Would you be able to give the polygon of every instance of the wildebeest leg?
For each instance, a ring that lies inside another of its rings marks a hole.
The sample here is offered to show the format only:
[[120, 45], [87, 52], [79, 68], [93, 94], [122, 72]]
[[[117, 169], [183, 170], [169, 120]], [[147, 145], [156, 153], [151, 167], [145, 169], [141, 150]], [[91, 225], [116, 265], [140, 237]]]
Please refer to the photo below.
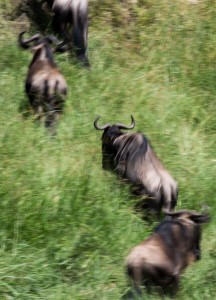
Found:
[[179, 288], [179, 278], [178, 276], [174, 276], [173, 279], [172, 286], [171, 286], [169, 294], [170, 294], [171, 299], [175, 299]]
[[76, 48], [76, 55], [77, 57], [85, 67], [89, 67], [89, 61], [86, 55], [87, 43], [88, 25], [88, 21], [86, 16], [74, 16], [73, 36], [73, 41]]
[[174, 209], [177, 203], [178, 194], [178, 190], [177, 193], [173, 190], [173, 187], [170, 188], [172, 189], [167, 189], [165, 193], [164, 187], [163, 189], [162, 187], [160, 191], [161, 192], [163, 205], [163, 211], [165, 212], [169, 211], [168, 212], [174, 211]]
[[66, 40], [67, 38], [65, 31], [66, 27], [66, 23], [64, 22], [63, 21], [61, 15], [58, 11], [55, 11], [55, 13], [53, 17], [52, 23], [51, 27], [52, 25], [53, 31], [57, 34], [61, 34]]
[[35, 113], [36, 110], [35, 103], [35, 99], [34, 95], [30, 94], [28, 94], [29, 103], [31, 108]]
[[55, 52], [65, 52], [71, 50], [72, 46], [71, 46], [69, 34], [66, 31], [66, 26], [67, 28], [66, 24], [61, 24], [61, 29], [60, 31], [63, 38], [63, 41], [60, 43], [58, 45], [54, 51]]
[[56, 120], [55, 116], [55, 112], [51, 111], [50, 111], [46, 113], [45, 123], [45, 127], [48, 128], [53, 127], [55, 123], [55, 118]]
[[162, 282], [160, 286], [162, 294], [160, 292], [162, 298], [166, 299], [168, 295], [171, 299], [175, 299], [178, 291], [179, 285], [179, 277], [174, 275], [170, 278], [169, 283], [167, 282], [166, 284], [165, 281], [162, 285]]
[[51, 136], [55, 136], [56, 134], [56, 125], [58, 116], [56, 112], [52, 111], [46, 114], [45, 123], [45, 127], [47, 128], [48, 132]]
[[33, 110], [33, 112], [35, 115], [35, 119], [39, 119], [42, 111], [42, 109], [37, 98], [33, 92], [32, 94], [31, 87], [32, 89], [31, 83], [27, 82], [26, 81], [25, 87], [26, 93], [28, 97], [31, 110]]
[[201, 258], [200, 242], [201, 238], [201, 232], [200, 228], [197, 228], [197, 230], [195, 238], [194, 253], [195, 259], [198, 260]]
[[83, 43], [84, 49], [83, 48], [84, 56], [84, 60], [85, 66], [90, 66], [90, 64], [87, 56], [87, 52], [88, 36], [88, 20], [87, 16], [82, 17], [81, 15], [81, 21], [80, 19], [81, 27], [82, 35], [83, 39]]
[[26, 94], [28, 95], [29, 102], [31, 107], [33, 108], [34, 106], [35, 101], [35, 97], [31, 92], [31, 84], [30, 82], [26, 82], [25, 87]]
[[142, 292], [140, 286], [141, 288], [142, 280], [142, 268], [140, 267], [136, 267], [130, 268], [129, 266], [128, 270], [128, 274], [131, 279], [133, 284], [133, 288], [135, 292], [136, 296], [135, 294], [135, 300], [137, 297], [141, 297]]
[[176, 194], [175, 191], [174, 191], [172, 186], [172, 190], [171, 197], [172, 197], [171, 202], [171, 211], [174, 211], [175, 207], [177, 203], [178, 193], [178, 188]]
[[143, 189], [139, 190], [136, 191], [136, 187], [132, 187], [132, 193], [136, 195], [142, 195], [142, 198], [139, 197], [139, 199], [134, 208], [136, 212], [144, 214], [143, 215], [143, 219], [150, 223], [154, 221], [155, 219], [160, 220], [161, 215], [160, 211], [161, 207], [159, 201], [154, 196], [150, 196], [150, 193], [145, 193], [147, 192]]
[[30, 108], [34, 115], [34, 119], [36, 120], [40, 120], [41, 116], [43, 112], [42, 106], [39, 103], [41, 102], [36, 99], [35, 95], [31, 94], [28, 95], [29, 100]]
[[67, 23], [63, 23], [63, 21], [60, 25], [60, 32], [62, 36], [64, 39], [64, 41], [58, 46], [63, 46], [67, 44], [70, 44], [70, 35], [67, 31]]
[[63, 112], [64, 102], [63, 98], [60, 95], [56, 94], [54, 95], [48, 97], [49, 100], [47, 104], [46, 102], [46, 112], [45, 127], [49, 129], [49, 133], [52, 135], [55, 135], [56, 131], [56, 125], [60, 116], [61, 113]]
[[54, 52], [63, 52], [67, 51], [71, 49], [70, 40], [70, 35], [67, 31], [67, 22], [63, 20], [61, 15], [60, 13], [56, 11], [54, 17], [53, 16], [52, 27], [53, 29], [56, 34], [60, 34], [63, 38], [63, 40], [56, 48]]
[[51, 96], [47, 95], [48, 101], [44, 101], [44, 105], [45, 119], [45, 126], [46, 128], [50, 128], [54, 126], [55, 122], [55, 116], [56, 112], [55, 111], [55, 107], [53, 105], [54, 100], [54, 96]]

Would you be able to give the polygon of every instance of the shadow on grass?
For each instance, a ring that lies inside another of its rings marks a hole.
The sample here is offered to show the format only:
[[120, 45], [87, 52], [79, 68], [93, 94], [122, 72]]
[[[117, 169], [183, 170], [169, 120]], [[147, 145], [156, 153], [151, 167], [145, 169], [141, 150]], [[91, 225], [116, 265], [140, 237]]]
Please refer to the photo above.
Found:
[[31, 115], [32, 117], [32, 112], [30, 110], [28, 100], [27, 102], [26, 98], [24, 98], [20, 101], [19, 105], [18, 112], [22, 115], [23, 119], [28, 119]]
[[130, 300], [153, 299], [176, 299], [177, 297], [177, 290], [173, 289], [174, 288], [170, 286], [165, 288], [152, 284], [147, 284], [141, 289], [142, 288], [137, 288], [137, 290], [131, 287], [130, 289], [125, 292], [121, 299], [122, 300]]

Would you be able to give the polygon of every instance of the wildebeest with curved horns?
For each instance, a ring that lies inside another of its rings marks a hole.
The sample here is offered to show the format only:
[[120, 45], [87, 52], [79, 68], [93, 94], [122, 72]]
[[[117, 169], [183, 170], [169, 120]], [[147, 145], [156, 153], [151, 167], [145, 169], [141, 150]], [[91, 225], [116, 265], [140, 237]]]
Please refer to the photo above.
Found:
[[[71, 47], [71, 41], [76, 48], [76, 54], [78, 58], [83, 64], [85, 66], [89, 66], [89, 62], [86, 53], [87, 49], [88, 31], [88, 0], [46, 0], [43, 2], [47, 2], [51, 9], [54, 13], [52, 24], [53, 29], [56, 33], [60, 33], [63, 37], [65, 41], [55, 50], [60, 52], [67, 50]], [[72, 32], [69, 31], [72, 30]]]
[[199, 213], [195, 211], [185, 210], [167, 213], [169, 220], [162, 221], [148, 238], [132, 249], [126, 259], [126, 269], [129, 276], [137, 293], [141, 295], [141, 285], [143, 284], [147, 287], [151, 287], [151, 285], [157, 285], [162, 287], [165, 292], [171, 292], [173, 295], [177, 292], [180, 276], [184, 269], [192, 263], [200, 259], [201, 255], [200, 245], [201, 237], [201, 224], [208, 222], [210, 218], [208, 213]]
[[19, 44], [22, 48], [26, 49], [30, 48], [33, 53], [33, 57], [29, 67], [26, 79], [25, 86], [25, 90], [32, 108], [37, 117], [40, 118], [45, 114], [45, 126], [49, 127], [54, 125], [60, 113], [62, 112], [65, 98], [67, 93], [67, 84], [64, 77], [58, 69], [53, 59], [52, 50], [50, 46], [55, 40], [54, 36], [41, 37], [40, 34], [33, 35], [33, 36], [27, 39], [22, 39], [25, 32], [21, 32], [19, 36]]
[[158, 212], [162, 211], [172, 211], [177, 203], [178, 191], [177, 183], [168, 172], [158, 158], [152, 148], [147, 138], [141, 133], [123, 133], [121, 129], [129, 130], [135, 128], [135, 121], [132, 115], [131, 118], [132, 122], [130, 126], [119, 123], [113, 125], [107, 124], [100, 127], [98, 124], [99, 116], [94, 120], [94, 127], [98, 130], [103, 130], [102, 141], [102, 165], [105, 170], [114, 170], [121, 176], [129, 181], [133, 185], [133, 189], [137, 195], [142, 196], [142, 195], [147, 196], [142, 203], [142, 208]]

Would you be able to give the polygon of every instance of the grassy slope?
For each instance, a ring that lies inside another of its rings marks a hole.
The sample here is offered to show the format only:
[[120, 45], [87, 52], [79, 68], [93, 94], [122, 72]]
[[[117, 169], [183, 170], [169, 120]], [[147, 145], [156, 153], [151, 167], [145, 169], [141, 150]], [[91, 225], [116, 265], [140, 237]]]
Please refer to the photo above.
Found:
[[[136, 129], [145, 133], [151, 141], [156, 151], [178, 182], [180, 190], [178, 208], [200, 209], [202, 203], [209, 205], [213, 219], [204, 229], [202, 243], [203, 259], [186, 270], [182, 280], [178, 299], [212, 299], [215, 294], [216, 273], [214, 268], [216, 254], [215, 223], [215, 150], [215, 105], [214, 76], [211, 63], [214, 59], [212, 51], [202, 50], [202, 45], [215, 44], [212, 34], [214, 27], [213, 20], [206, 29], [203, 24], [214, 15], [214, 10], [193, 9], [182, 6], [183, 15], [179, 13], [179, 6], [174, 9], [165, 1], [162, 7], [151, 6], [145, 19], [142, 15], [143, 9], [135, 10], [140, 31], [133, 24], [126, 30], [120, 26], [118, 30], [113, 30], [108, 17], [109, 11], [104, 2], [104, 13], [101, 9], [91, 22], [89, 41], [89, 55], [93, 66], [89, 72], [71, 63], [67, 55], [57, 56], [56, 59], [68, 82], [69, 93], [64, 114], [58, 127], [58, 133], [55, 139], [49, 138], [43, 128], [34, 124], [32, 117], [23, 118], [26, 100], [23, 90], [23, 82], [31, 55], [17, 48], [16, 39], [7, 23], [3, 23], [1, 40], [7, 44], [1, 47], [0, 116], [0, 150], [1, 156], [0, 169], [0, 223], [0, 294], [3, 299], [119, 299], [128, 289], [124, 270], [124, 259], [131, 247], [150, 234], [154, 225], [145, 224], [133, 211], [133, 205], [128, 193], [128, 188], [119, 184], [114, 175], [101, 170], [101, 155], [100, 132], [95, 131], [92, 124], [96, 115], [102, 115], [101, 122], [130, 122], [130, 114], [134, 115], [137, 124]], [[159, 299], [158, 294], [154, 294], [143, 299]], [[115, 17], [112, 21], [118, 23], [119, 19]], [[201, 40], [199, 32], [204, 33]], [[112, 14], [117, 11], [112, 7]]]

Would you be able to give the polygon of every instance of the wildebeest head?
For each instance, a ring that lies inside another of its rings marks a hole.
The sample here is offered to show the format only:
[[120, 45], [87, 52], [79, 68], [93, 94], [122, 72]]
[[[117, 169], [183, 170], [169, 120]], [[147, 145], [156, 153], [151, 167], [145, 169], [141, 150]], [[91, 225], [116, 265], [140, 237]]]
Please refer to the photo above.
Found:
[[[18, 41], [20, 46], [25, 49], [30, 49], [34, 54], [43, 48], [47, 50], [46, 51], [46, 55], [51, 56], [52, 51], [50, 47], [53, 44], [57, 44], [60, 42], [52, 35], [50, 35], [43, 37], [39, 34], [36, 34], [29, 38], [25, 39], [24, 40], [23, 36], [25, 33], [25, 31], [24, 31], [19, 34], [19, 38]], [[48, 55], [47, 53], [48, 51], [49, 53]]]
[[176, 222], [181, 224], [187, 227], [187, 235], [184, 239], [189, 239], [192, 245], [196, 245], [194, 252], [195, 260], [201, 259], [200, 258], [200, 254], [201, 256], [200, 249], [200, 245], [201, 234], [200, 225], [204, 223], [209, 222], [210, 218], [209, 214], [207, 212], [199, 213], [195, 211], [189, 210], [179, 210], [181, 211], [173, 212], [168, 212], [165, 214], [171, 218], [171, 222]]
[[30, 67], [39, 59], [45, 61], [49, 63], [54, 67], [56, 67], [56, 65], [53, 58], [53, 52], [55, 51], [56, 47], [53, 50], [51, 47], [52, 44], [56, 44], [56, 45], [60, 42], [52, 35], [50, 35], [43, 37], [39, 34], [36, 34], [31, 37], [27, 39], [24, 39], [23, 36], [25, 32], [26, 31], [19, 33], [19, 40], [18, 38], [19, 44], [20, 46], [25, 49], [30, 49], [33, 54], [33, 58], [29, 66]]
[[128, 126], [121, 123], [117, 123], [112, 125], [108, 123], [102, 126], [98, 126], [98, 121], [100, 117], [99, 115], [94, 121], [94, 125], [95, 129], [99, 130], [103, 130], [102, 138], [102, 150], [103, 156], [102, 161], [102, 165], [105, 170], [112, 170], [115, 168], [114, 159], [117, 153], [116, 154], [116, 149], [114, 146], [114, 142], [116, 138], [124, 134], [126, 134], [121, 131], [121, 129], [129, 130], [134, 128], [135, 126], [135, 121], [133, 116], [131, 114], [131, 125]]
[[179, 210], [181, 211], [173, 212], [166, 212], [166, 215], [170, 216], [172, 220], [181, 220], [189, 224], [200, 225], [209, 221], [210, 219], [208, 213], [199, 213], [195, 211], [189, 210]]

